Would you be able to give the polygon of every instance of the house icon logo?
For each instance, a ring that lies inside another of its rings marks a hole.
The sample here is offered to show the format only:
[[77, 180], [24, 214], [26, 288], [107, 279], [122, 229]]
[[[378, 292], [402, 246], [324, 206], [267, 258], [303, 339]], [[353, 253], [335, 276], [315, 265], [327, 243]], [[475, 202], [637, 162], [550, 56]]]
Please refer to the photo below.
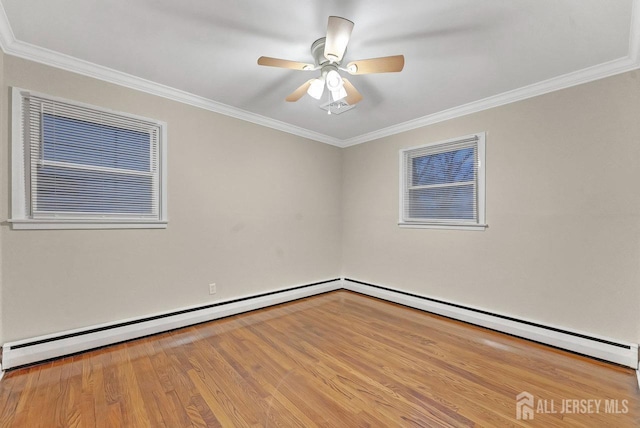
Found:
[[517, 402], [516, 407], [516, 420], [534, 420], [534, 399], [533, 395], [525, 391], [517, 395], [516, 398]]

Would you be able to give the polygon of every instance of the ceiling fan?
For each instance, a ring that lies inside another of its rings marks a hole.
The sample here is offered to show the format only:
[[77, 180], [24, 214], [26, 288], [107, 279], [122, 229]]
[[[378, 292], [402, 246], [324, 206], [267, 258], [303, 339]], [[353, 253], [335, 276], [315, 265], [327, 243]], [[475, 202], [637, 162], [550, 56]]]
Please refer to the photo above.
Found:
[[352, 21], [336, 16], [329, 16], [326, 36], [317, 40], [311, 45], [311, 53], [314, 59], [314, 64], [261, 56], [256, 63], [260, 65], [306, 71], [322, 70], [320, 77], [308, 80], [284, 99], [289, 102], [296, 102], [306, 93], [316, 99], [320, 100], [326, 87], [330, 92], [332, 101], [344, 100], [348, 105], [353, 105], [361, 101], [363, 97], [347, 79], [340, 76], [339, 71], [345, 71], [352, 75], [392, 72], [400, 72], [404, 66], [404, 55], [398, 55], [353, 61], [343, 68], [341, 65], [354, 25]]

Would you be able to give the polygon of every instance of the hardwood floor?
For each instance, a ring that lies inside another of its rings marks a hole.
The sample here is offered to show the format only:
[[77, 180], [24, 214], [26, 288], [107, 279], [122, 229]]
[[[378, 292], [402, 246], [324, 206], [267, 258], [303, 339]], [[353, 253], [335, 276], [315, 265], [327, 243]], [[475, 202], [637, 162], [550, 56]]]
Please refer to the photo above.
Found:
[[[82, 354], [7, 373], [0, 383], [0, 427], [31, 427], [180, 427], [251, 426], [255, 427], [458, 426], [552, 426], [640, 427], [640, 397], [634, 371], [346, 291], [338, 291], [246, 314], [231, 317]], [[516, 420], [516, 395], [524, 391], [534, 395], [536, 410], [554, 410], [558, 413], [534, 413], [534, 420]], [[561, 413], [561, 405], [568, 403], [578, 411], [591, 409], [593, 413]], [[618, 414], [606, 413], [614, 402], [618, 404]]]

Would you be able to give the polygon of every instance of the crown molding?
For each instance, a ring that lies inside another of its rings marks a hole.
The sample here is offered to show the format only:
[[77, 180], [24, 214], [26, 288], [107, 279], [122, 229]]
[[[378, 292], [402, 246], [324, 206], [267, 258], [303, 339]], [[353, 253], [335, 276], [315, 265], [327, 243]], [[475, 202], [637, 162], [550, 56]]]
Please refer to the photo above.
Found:
[[483, 99], [347, 139], [336, 138], [231, 106], [203, 97], [57, 52], [17, 40], [12, 30], [3, 5], [0, 0], [0, 48], [7, 54], [136, 90], [165, 98], [298, 136], [320, 142], [343, 148], [371, 141], [474, 113], [589, 82], [640, 68], [640, 0], [634, 0], [631, 15], [628, 56], [553, 78]]
[[630, 22], [629, 45], [628, 55], [624, 57], [563, 75], [483, 99], [398, 124], [348, 139], [342, 141], [341, 147], [347, 147], [375, 140], [474, 113], [563, 89], [597, 80], [640, 68], [640, 0], [633, 0]]
[[589, 82], [636, 69], [640, 67], [640, 63], [633, 58], [625, 57], [547, 80], [466, 104], [442, 111], [348, 139], [342, 141], [342, 147], [348, 147], [445, 121], [500, 106]]
[[9, 23], [4, 7], [0, 1], [0, 48], [6, 53], [8, 48], [11, 44], [15, 43], [16, 39], [12, 29]]
[[628, 57], [634, 61], [640, 66], [640, 0], [634, 0], [633, 3], [632, 9], [630, 26], [629, 43], [629, 52]]
[[74, 57], [17, 40], [11, 28], [4, 6], [0, 2], [0, 46], [5, 54], [14, 56], [75, 73], [183, 103], [214, 112], [309, 139], [336, 146], [341, 146], [341, 140], [316, 132], [234, 107], [171, 87], [83, 60]]

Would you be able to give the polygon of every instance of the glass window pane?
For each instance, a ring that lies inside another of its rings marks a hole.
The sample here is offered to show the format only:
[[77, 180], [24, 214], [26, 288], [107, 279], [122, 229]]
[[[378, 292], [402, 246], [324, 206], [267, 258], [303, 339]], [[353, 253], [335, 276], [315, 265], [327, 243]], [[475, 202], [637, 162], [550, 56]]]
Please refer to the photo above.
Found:
[[474, 185], [414, 189], [409, 191], [408, 195], [409, 199], [408, 213], [410, 218], [419, 219], [448, 219], [471, 220], [475, 219], [476, 206]]
[[470, 147], [457, 150], [417, 157], [412, 159], [411, 164], [412, 184], [414, 186], [444, 184], [474, 180], [475, 170], [475, 147]]
[[101, 213], [153, 214], [153, 183], [151, 177], [135, 175], [76, 169], [54, 166], [40, 166], [37, 172], [37, 181], [44, 184], [38, 187], [35, 202], [37, 211], [44, 212], [76, 212]]
[[43, 160], [65, 162], [93, 166], [150, 172], [151, 168], [150, 143], [150, 134], [143, 132], [135, 131], [59, 116], [48, 114], [43, 114]]

